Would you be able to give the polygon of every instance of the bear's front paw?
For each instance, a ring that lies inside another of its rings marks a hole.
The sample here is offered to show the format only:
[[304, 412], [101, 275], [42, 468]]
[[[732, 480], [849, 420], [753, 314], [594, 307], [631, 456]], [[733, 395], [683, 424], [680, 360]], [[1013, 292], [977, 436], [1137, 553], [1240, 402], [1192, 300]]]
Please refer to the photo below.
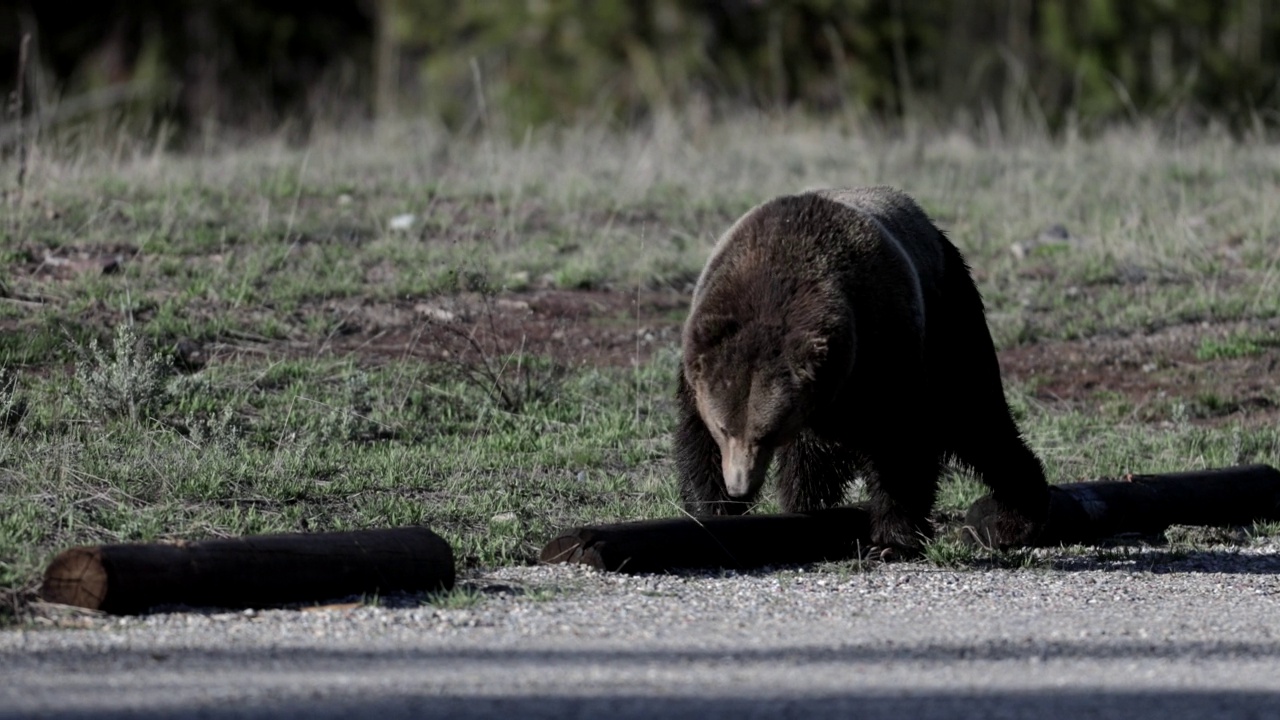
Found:
[[[926, 523], [921, 525], [902, 518], [890, 516], [873, 522], [873, 530], [871, 536], [872, 545], [864, 555], [864, 559], [891, 561], [907, 560], [921, 557], [926, 542], [931, 538], [931, 527]], [[876, 559], [876, 555], [884, 556]]]
[[862, 550], [860, 554], [860, 561], [868, 563], [885, 563], [915, 559], [922, 555], [922, 549], [918, 547], [872, 545]]
[[963, 540], [968, 544], [991, 549], [1002, 549], [1033, 546], [1044, 531], [1048, 518], [1048, 508], [1033, 515], [1019, 511], [998, 502], [989, 494], [975, 501], [966, 514]]

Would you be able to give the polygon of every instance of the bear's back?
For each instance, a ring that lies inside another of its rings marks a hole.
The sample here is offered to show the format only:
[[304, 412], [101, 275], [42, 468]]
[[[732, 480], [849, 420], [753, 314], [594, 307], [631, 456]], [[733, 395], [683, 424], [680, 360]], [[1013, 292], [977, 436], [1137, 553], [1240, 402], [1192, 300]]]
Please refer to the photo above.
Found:
[[836, 188], [813, 191], [809, 193], [844, 205], [873, 220], [879, 227], [885, 241], [896, 245], [908, 258], [918, 278], [926, 285], [936, 284], [941, 280], [946, 264], [944, 246], [945, 238], [924, 212], [910, 196], [894, 188], [881, 186], [862, 188]]
[[[889, 187], [817, 190], [768, 200], [744, 214], [719, 240], [695, 286], [689, 317], [722, 317], [821, 333], [852, 320], [871, 333], [908, 333], [900, 337], [924, 337], [931, 318], [947, 302], [942, 299], [958, 272], [965, 277], [963, 259], [909, 196]], [[686, 344], [692, 341], [689, 323], [686, 328]]]
[[909, 196], [890, 187], [820, 189], [766, 201], [747, 212], [719, 238], [694, 288], [694, 304], [696, 308], [710, 286], [722, 293], [748, 293], [762, 281], [790, 275], [822, 292], [836, 291], [837, 287], [874, 278], [898, 277], [913, 286], [933, 286], [940, 282], [948, 266], [944, 245], [948, 242]]

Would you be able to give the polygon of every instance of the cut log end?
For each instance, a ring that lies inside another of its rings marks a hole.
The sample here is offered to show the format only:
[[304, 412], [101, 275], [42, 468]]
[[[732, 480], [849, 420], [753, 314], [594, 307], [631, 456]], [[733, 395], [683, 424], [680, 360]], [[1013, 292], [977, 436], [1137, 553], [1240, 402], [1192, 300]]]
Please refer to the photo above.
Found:
[[48, 602], [70, 605], [96, 610], [100, 609], [107, 596], [108, 586], [108, 575], [98, 547], [74, 547], [58, 555], [50, 564], [45, 573], [41, 590], [41, 597]]
[[578, 561], [584, 542], [574, 534], [560, 536], [553, 539], [546, 544], [540, 553], [539, 562], [546, 564], [557, 563], [573, 563]]
[[575, 532], [556, 537], [546, 544], [540, 553], [539, 562], [545, 564], [565, 563], [586, 565], [601, 570], [606, 570], [603, 559], [597, 549], [588, 544], [588, 541]]

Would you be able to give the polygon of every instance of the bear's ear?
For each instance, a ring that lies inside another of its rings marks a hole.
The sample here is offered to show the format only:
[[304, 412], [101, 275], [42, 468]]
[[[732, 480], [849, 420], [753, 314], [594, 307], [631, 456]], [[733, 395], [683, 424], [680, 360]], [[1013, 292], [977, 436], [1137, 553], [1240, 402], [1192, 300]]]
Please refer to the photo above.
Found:
[[721, 342], [737, 333], [741, 328], [741, 324], [737, 318], [729, 315], [705, 315], [700, 317], [690, 330], [690, 338], [694, 351], [698, 352], [715, 346]]
[[827, 338], [821, 335], [810, 333], [805, 333], [791, 338], [788, 344], [788, 363], [793, 377], [802, 382], [813, 382], [816, 378], [818, 369], [826, 360], [829, 346]]
[[698, 353], [693, 355], [688, 356], [685, 361], [685, 375], [691, 384], [694, 379], [703, 377], [705, 369], [705, 353]]

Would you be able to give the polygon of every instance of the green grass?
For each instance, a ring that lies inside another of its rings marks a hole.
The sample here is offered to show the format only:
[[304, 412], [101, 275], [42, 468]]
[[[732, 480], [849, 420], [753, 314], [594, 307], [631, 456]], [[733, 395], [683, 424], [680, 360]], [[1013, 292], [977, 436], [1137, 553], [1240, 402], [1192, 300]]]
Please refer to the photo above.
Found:
[[[1236, 334], [1199, 341], [1192, 354], [1203, 363], [1267, 352], [1276, 345], [1273, 319], [1280, 316], [1280, 195], [1275, 192], [1280, 149], [1207, 135], [1177, 142], [1134, 128], [1092, 139], [998, 144], [958, 135], [903, 139], [867, 129], [763, 118], [707, 126], [682, 120], [624, 132], [587, 127], [533, 132], [520, 142], [451, 136], [432, 125], [320, 134], [305, 148], [270, 139], [186, 156], [155, 154], [147, 142], [66, 153], [52, 139], [34, 156], [19, 194], [13, 166], [0, 166], [6, 212], [0, 226], [0, 590], [10, 618], [35, 589], [41, 568], [60, 548], [80, 544], [426, 523], [452, 542], [464, 567], [526, 563], [555, 532], [576, 524], [678, 514], [668, 443], [677, 348], [668, 346], [634, 368], [556, 365], [543, 358], [519, 357], [532, 387], [502, 364], [514, 402], [481, 376], [449, 364], [330, 348], [366, 312], [393, 313], [442, 295], [556, 288], [688, 290], [717, 235], [746, 209], [772, 195], [818, 186], [885, 183], [911, 191], [967, 253], [987, 302], [992, 333], [1002, 349], [1047, 342], [1143, 336], [1168, 327], [1236, 322]], [[1101, 413], [1035, 400], [1032, 382], [1009, 390], [1026, 435], [1054, 478], [1066, 480], [1253, 462], [1280, 464], [1280, 429], [1273, 423], [1196, 424], [1235, 408], [1226, 392], [1163, 399], [1133, 413], [1133, 398], [1105, 397]], [[194, 374], [177, 374], [168, 356], [180, 338], [235, 350]], [[956, 518], [983, 486], [959, 472], [944, 483], [938, 510]], [[51, 271], [43, 257], [123, 256], [118, 273]], [[1057, 223], [1071, 236], [1018, 257], [1009, 250]], [[974, 563], [940, 540], [929, 556], [944, 567]], [[390, 218], [414, 213], [409, 229], [392, 229]], [[506, 347], [495, 360], [515, 359], [520, 348]]]
[[1223, 339], [1205, 338], [1197, 348], [1196, 357], [1201, 360], [1212, 360], [1238, 358], [1261, 354], [1269, 347], [1280, 346], [1280, 337], [1273, 335], [1234, 335]]
[[195, 376], [172, 376], [159, 392], [147, 384], [150, 400], [141, 413], [93, 399], [129, 395], [131, 390], [76, 381], [66, 393], [64, 378], [30, 382], [22, 391], [40, 399], [39, 410], [23, 420], [16, 432], [0, 436], [0, 463], [6, 484], [0, 502], [0, 552], [12, 581], [30, 578], [53, 549], [75, 543], [145, 541], [177, 537], [426, 524], [445, 535], [467, 566], [526, 562], [555, 531], [575, 522], [676, 513], [674, 490], [662, 480], [667, 389], [673, 354], [636, 372], [583, 371], [565, 378], [553, 399], [529, 404], [518, 414], [500, 411], [481, 387], [434, 367], [399, 362], [364, 371], [345, 361], [283, 361], [263, 366], [216, 365]]
[[1007, 549], [997, 550], [985, 548], [965, 542], [957, 533], [948, 533], [929, 540], [924, 549], [924, 559], [937, 567], [953, 569], [988, 568], [1000, 568], [1026, 570], [1047, 568], [1048, 564], [1043, 556], [1030, 549]]
[[472, 608], [482, 603], [486, 597], [483, 592], [466, 585], [459, 585], [448, 591], [442, 591], [428, 594], [424, 601], [426, 605], [445, 610], [459, 610]]

